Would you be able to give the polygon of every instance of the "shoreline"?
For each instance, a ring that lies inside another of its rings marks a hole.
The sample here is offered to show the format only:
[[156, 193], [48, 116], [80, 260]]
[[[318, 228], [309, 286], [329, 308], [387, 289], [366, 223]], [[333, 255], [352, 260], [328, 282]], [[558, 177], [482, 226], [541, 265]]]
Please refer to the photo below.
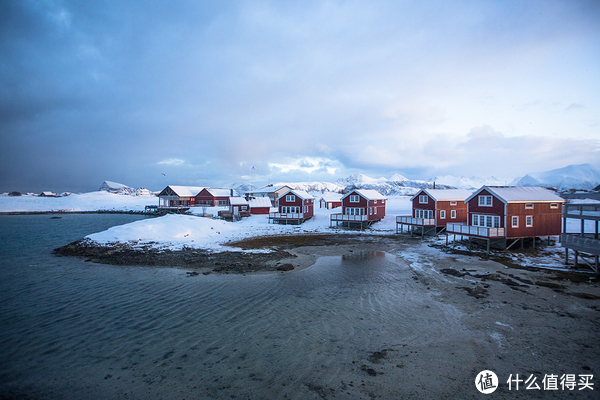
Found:
[[[392, 253], [406, 247], [411, 248], [424, 245], [441, 255], [464, 256], [474, 261], [494, 262], [510, 270], [554, 275], [554, 280], [566, 280], [576, 283], [587, 283], [600, 282], [600, 278], [588, 269], [575, 268], [555, 269], [521, 264], [509, 255], [494, 253], [487, 255], [485, 251], [469, 250], [444, 246], [436, 243], [423, 243], [420, 239], [394, 235], [368, 234], [360, 232], [355, 234], [347, 233], [321, 233], [285, 235], [265, 235], [226, 243], [225, 247], [232, 247], [231, 251], [215, 251], [199, 248], [184, 247], [180, 250], [164, 249], [153, 247], [153, 243], [134, 247], [131, 243], [113, 243], [105, 245], [84, 238], [55, 249], [53, 253], [58, 256], [72, 256], [84, 259], [85, 261], [111, 265], [130, 266], [145, 266], [183, 269], [194, 275], [215, 273], [226, 274], [243, 274], [261, 272], [278, 272], [297, 271], [310, 267], [321, 256], [341, 256], [356, 252], [371, 252], [380, 251]], [[266, 250], [269, 252], [255, 252], [247, 250]]]
[[126, 214], [143, 215], [154, 216], [158, 214], [152, 213], [147, 213], [144, 211], [138, 211], [132, 210], [128, 211], [120, 210], [106, 210], [82, 211], [54, 210], [56, 211], [0, 211], [0, 215], [45, 215], [58, 214], [62, 215], [69, 214]]

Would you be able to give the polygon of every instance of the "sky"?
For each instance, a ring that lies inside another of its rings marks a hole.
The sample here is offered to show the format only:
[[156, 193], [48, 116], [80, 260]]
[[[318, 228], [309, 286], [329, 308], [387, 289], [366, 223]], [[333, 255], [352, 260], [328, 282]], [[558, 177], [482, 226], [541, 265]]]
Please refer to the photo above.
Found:
[[106, 180], [158, 191], [168, 185], [230, 187], [251, 181], [255, 184], [302, 181], [334, 181], [358, 172], [377, 178], [399, 173], [413, 180], [446, 175], [492, 177], [509, 180], [529, 173], [586, 163], [600, 167], [600, 1], [588, 1], [377, 1], [96, 1], [25, 0], [0, 2], [0, 192], [94, 191]]

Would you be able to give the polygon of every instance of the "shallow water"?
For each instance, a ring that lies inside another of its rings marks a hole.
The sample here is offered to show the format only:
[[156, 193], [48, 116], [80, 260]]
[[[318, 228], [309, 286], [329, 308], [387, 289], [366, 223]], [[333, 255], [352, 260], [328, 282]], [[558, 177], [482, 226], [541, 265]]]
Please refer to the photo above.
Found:
[[[369, 398], [361, 383], [360, 365], [371, 352], [423, 341], [456, 326], [447, 309], [423, 296], [406, 263], [395, 255], [379, 252], [355, 252], [343, 257], [321, 257], [311, 268], [286, 274], [188, 276], [183, 270], [102, 265], [50, 254], [53, 249], [96, 231], [144, 217], [124, 215], [67, 215], [60, 219], [50, 219], [49, 215], [32, 216], [0, 216], [0, 240], [2, 244], [0, 272], [0, 394], [38, 398], [319, 398], [337, 394], [337, 398]], [[419, 321], [439, 320], [439, 330], [425, 335], [418, 329]]]

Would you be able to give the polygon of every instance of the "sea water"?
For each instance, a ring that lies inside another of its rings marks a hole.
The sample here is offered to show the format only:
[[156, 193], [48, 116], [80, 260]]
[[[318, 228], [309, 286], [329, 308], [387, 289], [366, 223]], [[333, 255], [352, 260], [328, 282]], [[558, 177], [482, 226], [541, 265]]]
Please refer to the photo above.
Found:
[[409, 268], [394, 253], [353, 251], [344, 256], [320, 257], [312, 267], [290, 273], [264, 273], [245, 275], [209, 275], [189, 276], [181, 269], [115, 266], [91, 263], [74, 257], [58, 257], [52, 254], [53, 249], [108, 227], [133, 221], [144, 217], [128, 215], [64, 215], [58, 220], [48, 215], [23, 216], [0, 216], [0, 239], [2, 246], [0, 265], [0, 397], [59, 399], [103, 398], [173, 398], [285, 398], [308, 399], [334, 395], [338, 398], [369, 398], [368, 392], [360, 382], [365, 373], [359, 367], [370, 353], [417, 340], [422, 334], [417, 328], [419, 319], [432, 318], [432, 314], [422, 313], [423, 305]]

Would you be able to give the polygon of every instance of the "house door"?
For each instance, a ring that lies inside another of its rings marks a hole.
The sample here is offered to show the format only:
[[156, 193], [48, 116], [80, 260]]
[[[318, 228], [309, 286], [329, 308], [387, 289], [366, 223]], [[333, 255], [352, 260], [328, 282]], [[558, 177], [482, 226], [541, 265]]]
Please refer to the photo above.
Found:
[[239, 208], [238, 206], [234, 206], [233, 209], [233, 214], [235, 215], [239, 215]]

